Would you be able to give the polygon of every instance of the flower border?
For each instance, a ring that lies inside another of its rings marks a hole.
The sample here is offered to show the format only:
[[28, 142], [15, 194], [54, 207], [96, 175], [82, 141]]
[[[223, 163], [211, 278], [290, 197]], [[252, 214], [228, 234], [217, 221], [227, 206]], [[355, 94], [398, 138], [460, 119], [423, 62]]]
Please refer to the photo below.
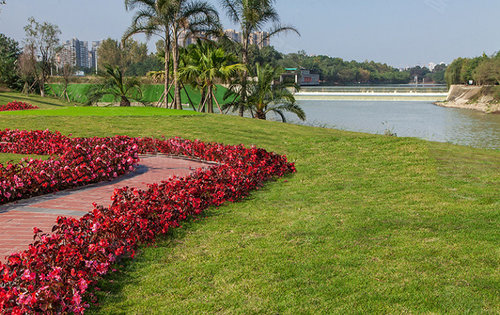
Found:
[[0, 112], [3, 111], [9, 111], [28, 110], [39, 109], [39, 107], [37, 106], [22, 102], [14, 101], [4, 105], [0, 105]]
[[[194, 158], [219, 163], [208, 168], [198, 170], [187, 177], [170, 179], [160, 183], [150, 184], [147, 190], [126, 187], [115, 190], [110, 208], [95, 205], [93, 210], [79, 219], [60, 217], [49, 235], [35, 228], [35, 241], [26, 251], [9, 256], [5, 265], [0, 263], [0, 313], [82, 313], [89, 305], [87, 301], [95, 301], [95, 297], [89, 291], [103, 275], [109, 272], [112, 265], [119, 257], [128, 256], [133, 257], [139, 244], [152, 244], [158, 236], [179, 225], [182, 220], [199, 214], [209, 207], [240, 200], [272, 178], [295, 172], [294, 164], [288, 162], [285, 157], [255, 147], [249, 148], [175, 138], [169, 139], [135, 138], [120, 136], [109, 138], [69, 138], [57, 132], [7, 130], [0, 132], [1, 140], [0, 147], [2, 152], [47, 154], [55, 155], [45, 164], [41, 162], [25, 161], [21, 169], [40, 165], [51, 166], [57, 161], [63, 164], [76, 156], [92, 170], [98, 157], [106, 166], [103, 176], [94, 178], [90, 175], [89, 180], [109, 179], [117, 169], [126, 172], [137, 162], [137, 154], [158, 153]], [[76, 172], [78, 165], [70, 164], [69, 169]], [[71, 179], [71, 184], [78, 185], [82, 183]], [[61, 188], [56, 177], [55, 189]], [[63, 180], [64, 185], [69, 183]]]

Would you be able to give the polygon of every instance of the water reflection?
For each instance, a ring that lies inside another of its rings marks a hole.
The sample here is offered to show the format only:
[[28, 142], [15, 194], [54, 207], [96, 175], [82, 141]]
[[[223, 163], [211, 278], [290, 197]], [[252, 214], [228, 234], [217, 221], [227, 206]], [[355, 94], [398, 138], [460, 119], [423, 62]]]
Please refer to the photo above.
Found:
[[[373, 101], [298, 101], [307, 115], [307, 124], [368, 133], [383, 134], [386, 129], [404, 137], [416, 137], [429, 140], [488, 148], [500, 149], [500, 114], [485, 114], [480, 112], [469, 110], [438, 107], [429, 102], [395, 102]], [[287, 115], [289, 121], [298, 123], [297, 119], [292, 115]]]

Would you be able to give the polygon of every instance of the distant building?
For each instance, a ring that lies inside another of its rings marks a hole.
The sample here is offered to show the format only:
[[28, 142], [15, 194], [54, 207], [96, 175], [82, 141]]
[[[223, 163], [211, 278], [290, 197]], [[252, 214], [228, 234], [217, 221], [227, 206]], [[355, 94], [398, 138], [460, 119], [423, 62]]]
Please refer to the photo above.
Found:
[[319, 81], [320, 77], [319, 74], [313, 74], [309, 72], [311, 71], [306, 69], [290, 68], [286, 68], [285, 73], [280, 76], [280, 82], [294, 83], [300, 86], [315, 86], [319, 85]]
[[100, 44], [100, 41], [93, 41], [90, 50], [89, 47], [89, 43], [85, 41], [81, 41], [76, 38], [74, 38], [65, 42], [62, 49], [56, 57], [56, 62], [58, 67], [61, 68], [65, 64], [69, 64], [74, 67], [82, 69], [97, 69], [97, 50]]
[[89, 52], [89, 62], [90, 60], [89, 68], [95, 69], [96, 73], [97, 72], [98, 64], [98, 54], [97, 52], [101, 42], [99, 41], [94, 41], [93, 40], [91, 49]]
[[61, 69], [65, 66], [63, 65], [68, 65], [75, 66], [76, 62], [76, 51], [71, 49], [71, 45], [67, 43], [65, 44], [64, 44], [61, 50], [56, 54], [55, 59], [56, 67], [60, 69]]
[[89, 66], [88, 53], [89, 53], [88, 46], [88, 42], [81, 41], [76, 38], [74, 38], [71, 40], [66, 42], [66, 46], [70, 49], [72, 55], [75, 57], [73, 61], [73, 66], [75, 66], [81, 68], [88, 68]]
[[[258, 46], [260, 48], [267, 47], [271, 45], [270, 41], [269, 34], [268, 32], [254, 32], [249, 35], [249, 44]], [[234, 30], [232, 29], [228, 29], [224, 31], [224, 32], [227, 37], [233, 41], [238, 43], [242, 43], [243, 39], [242, 33]]]
[[255, 45], [262, 49], [263, 47], [267, 47], [270, 46], [269, 32], [255, 32], [250, 34], [250, 45]]
[[241, 33], [236, 31], [232, 29], [228, 29], [224, 31], [224, 34], [230, 39], [235, 42], [241, 43], [242, 42]]
[[179, 45], [182, 47], [187, 47], [192, 44], [196, 44], [197, 39], [206, 40], [216, 41], [216, 37], [212, 35], [208, 35], [203, 33], [197, 34], [196, 36], [190, 33], [186, 32], [181, 32], [181, 33], [179, 37]]
[[[193, 36], [193, 35], [186, 32], [182, 32], [179, 38], [179, 42], [180, 46], [185, 47], [195, 43], [197, 38], [210, 40], [215, 41], [218, 39], [215, 36], [211, 35], [198, 34], [197, 36]], [[249, 44], [258, 46], [260, 48], [270, 46], [269, 32], [254, 32], [249, 35]], [[235, 29], [225, 29], [224, 34], [231, 40], [238, 43], [242, 43], [243, 39], [242, 37], [242, 33], [234, 30]]]
[[191, 34], [188, 34], [187, 32], [183, 32], [180, 34], [179, 41], [179, 45], [182, 47], [187, 47], [190, 45], [195, 43], [196, 42], [196, 38]]

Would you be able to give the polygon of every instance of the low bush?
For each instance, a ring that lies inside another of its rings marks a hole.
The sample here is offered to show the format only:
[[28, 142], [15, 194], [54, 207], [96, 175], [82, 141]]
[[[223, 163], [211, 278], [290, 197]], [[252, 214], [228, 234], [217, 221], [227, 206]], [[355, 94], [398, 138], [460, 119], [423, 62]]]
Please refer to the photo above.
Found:
[[[119, 158], [132, 157], [129, 165], [136, 162], [134, 154], [153, 152], [194, 158], [219, 163], [208, 168], [198, 170], [185, 178], [175, 178], [159, 183], [151, 184], [147, 190], [126, 187], [115, 190], [110, 208], [95, 205], [93, 210], [79, 219], [59, 217], [50, 235], [34, 228], [35, 241], [26, 251], [11, 255], [5, 264], [0, 264], [0, 313], [82, 313], [94, 298], [89, 289], [95, 286], [98, 279], [110, 271], [111, 266], [120, 256], [134, 256], [138, 244], [152, 244], [158, 235], [165, 233], [172, 227], [177, 227], [182, 220], [199, 214], [210, 206], [218, 206], [227, 201], [236, 201], [248, 195], [251, 190], [259, 188], [267, 180], [296, 171], [294, 165], [287, 162], [286, 157], [270, 153], [262, 149], [186, 140], [178, 138], [168, 139], [134, 138], [119, 136], [111, 138], [69, 138], [57, 133], [45, 131], [4, 131], [1, 138], [5, 142], [10, 141], [10, 145], [4, 144], [4, 150], [10, 150], [16, 153], [31, 153], [60, 155], [67, 150], [80, 157], [84, 156], [84, 161], [95, 161], [99, 155], [106, 155], [108, 147], [113, 153], [111, 157], [123, 155]], [[93, 147], [98, 153], [92, 156]], [[62, 154], [58, 160], [66, 160]]]

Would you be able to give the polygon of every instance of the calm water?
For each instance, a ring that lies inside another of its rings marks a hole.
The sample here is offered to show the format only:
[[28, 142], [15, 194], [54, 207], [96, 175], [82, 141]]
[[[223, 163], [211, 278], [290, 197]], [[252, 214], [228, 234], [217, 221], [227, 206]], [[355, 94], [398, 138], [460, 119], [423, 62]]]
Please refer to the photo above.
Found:
[[[298, 101], [306, 113], [308, 125], [322, 126], [345, 130], [379, 134], [383, 134], [387, 128], [401, 137], [416, 137], [433, 141], [446, 142], [477, 147], [500, 149], [500, 114], [485, 114], [471, 110], [447, 108], [436, 106], [429, 102], [343, 101]], [[291, 116], [287, 115], [290, 122], [298, 122]]]

